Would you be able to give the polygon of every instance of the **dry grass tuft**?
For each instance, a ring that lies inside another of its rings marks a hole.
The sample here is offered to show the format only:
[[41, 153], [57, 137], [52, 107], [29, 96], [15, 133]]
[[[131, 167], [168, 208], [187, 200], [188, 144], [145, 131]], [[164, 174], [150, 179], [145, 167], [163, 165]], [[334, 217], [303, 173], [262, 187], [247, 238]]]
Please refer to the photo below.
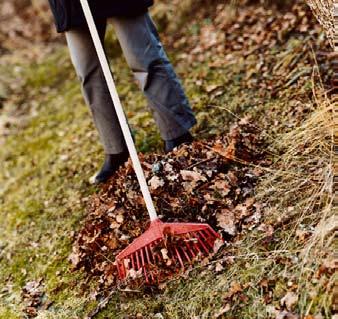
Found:
[[314, 89], [314, 109], [307, 120], [298, 128], [276, 139], [275, 149], [280, 150], [282, 154], [276, 163], [277, 171], [271, 171], [261, 183], [258, 196], [267, 206], [269, 212], [265, 222], [273, 225], [276, 231], [281, 230], [278, 250], [292, 254], [299, 259], [299, 266], [294, 269], [294, 273], [298, 273], [298, 292], [301, 297], [298, 306], [302, 315], [312, 314], [313, 305], [326, 314], [330, 313], [331, 301], [330, 293], [333, 288], [332, 262], [333, 258], [331, 249], [334, 236], [334, 231], [337, 226], [337, 220], [332, 209], [333, 196], [333, 102], [326, 94], [322, 87]]

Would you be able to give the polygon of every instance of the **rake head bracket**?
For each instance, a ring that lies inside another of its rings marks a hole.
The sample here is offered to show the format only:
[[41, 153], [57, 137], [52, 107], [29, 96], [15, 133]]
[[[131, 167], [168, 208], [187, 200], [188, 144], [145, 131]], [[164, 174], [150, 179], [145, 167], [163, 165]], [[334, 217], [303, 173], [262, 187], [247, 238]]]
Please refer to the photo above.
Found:
[[141, 274], [144, 278], [146, 283], [151, 283], [159, 280], [156, 271], [152, 271], [154, 266], [162, 263], [165, 256], [158, 252], [163, 248], [166, 248], [170, 257], [179, 268], [184, 269], [186, 264], [191, 264], [198, 255], [207, 256], [212, 253], [216, 239], [221, 239], [220, 235], [211, 228], [208, 224], [188, 223], [166, 223], [162, 222], [158, 219], [152, 221], [147, 231], [135, 240], [116, 257], [119, 276], [122, 280], [126, 278], [131, 269]]

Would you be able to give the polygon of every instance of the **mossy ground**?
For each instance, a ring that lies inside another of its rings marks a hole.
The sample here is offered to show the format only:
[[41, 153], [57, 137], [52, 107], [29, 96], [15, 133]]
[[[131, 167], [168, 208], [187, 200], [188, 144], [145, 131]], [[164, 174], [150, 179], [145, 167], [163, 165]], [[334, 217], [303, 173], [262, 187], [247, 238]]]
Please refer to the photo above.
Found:
[[[25, 60], [14, 55], [1, 57], [0, 69], [7, 74], [7, 82], [17, 83], [9, 88], [3, 113], [10, 118], [17, 117], [20, 121], [13, 121], [7, 136], [0, 149], [0, 204], [0, 319], [21, 318], [24, 306], [21, 295], [22, 288], [27, 282], [42, 278], [47, 299], [53, 302], [48, 309], [40, 312], [38, 318], [83, 318], [99, 303], [90, 298], [91, 284], [81, 272], [72, 272], [68, 261], [74, 234], [79, 228], [86, 211], [86, 204], [89, 196], [98, 190], [87, 181], [99, 166], [102, 158], [102, 150], [88, 111], [82, 100], [79, 85], [70, 62], [66, 48], [62, 45], [56, 45], [48, 55], [41, 55], [38, 60]], [[259, 283], [266, 277], [275, 278], [274, 300], [279, 300], [285, 295], [290, 281], [298, 282], [302, 272], [301, 266], [292, 262], [298, 255], [302, 245], [293, 236], [287, 228], [276, 231], [276, 237], [267, 247], [259, 231], [251, 231], [231, 248], [236, 260], [218, 274], [208, 272], [207, 268], [195, 269], [188, 278], [171, 281], [160, 293], [146, 295], [142, 292], [116, 292], [106, 308], [100, 312], [97, 318], [119, 318], [140, 314], [150, 318], [159, 312], [166, 318], [213, 318], [225, 305], [225, 297], [233, 281], [239, 282], [244, 288], [246, 300], [232, 300], [231, 307], [227, 313], [228, 318], [266, 318], [270, 315], [264, 302], [264, 292]], [[265, 129], [264, 133], [272, 142], [282, 130], [298, 127], [299, 121], [292, 122], [292, 100], [302, 99], [310, 105], [307, 112], [312, 112], [316, 107], [312, 94], [313, 84], [304, 82], [301, 87], [284, 88], [279, 97], [262, 96], [254, 90], [243, 91], [242, 81], [245, 77], [248, 64], [256, 62], [240, 59], [238, 63], [211, 70], [207, 61], [196, 64], [194, 68], [186, 70], [184, 62], [180, 61], [177, 66], [199, 122], [193, 132], [200, 138], [205, 138], [228, 131], [229, 124], [248, 114], [257, 119], [266, 113], [273, 117], [272, 109], [284, 109], [285, 119], [278, 119], [280, 124]], [[113, 62], [119, 91], [135, 134], [138, 149], [143, 152], [160, 151], [162, 147], [159, 135], [142, 95], [138, 90], [123, 59], [112, 41], [110, 49], [114, 54]], [[303, 290], [298, 308], [303, 314], [320, 312], [329, 318], [329, 297], [318, 287], [316, 298], [312, 299]], [[202, 73], [206, 84], [218, 84], [225, 88], [221, 95], [210, 97], [201, 86], [195, 85]], [[302, 41], [296, 37], [289, 39], [285, 46], [273, 48], [281, 54]], [[286, 235], [292, 237], [285, 247], [283, 239]], [[265, 127], [274, 120], [270, 119], [265, 123], [256, 123]], [[172, 58], [175, 62], [177, 52], [171, 51]], [[300, 209], [304, 208], [300, 202], [293, 205]], [[284, 262], [277, 262], [277, 258], [285, 258]], [[287, 209], [285, 202], [280, 211]], [[277, 152], [277, 148], [272, 147], [271, 152]], [[303, 114], [302, 119], [309, 117]]]

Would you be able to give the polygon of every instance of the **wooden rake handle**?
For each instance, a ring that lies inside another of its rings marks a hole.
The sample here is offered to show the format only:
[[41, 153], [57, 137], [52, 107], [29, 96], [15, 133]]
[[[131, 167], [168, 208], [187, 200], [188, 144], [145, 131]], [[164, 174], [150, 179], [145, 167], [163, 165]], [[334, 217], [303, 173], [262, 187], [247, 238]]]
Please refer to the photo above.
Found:
[[127, 119], [123, 110], [120, 99], [118, 95], [111, 71], [109, 65], [107, 58], [94, 21], [92, 13], [87, 0], [80, 0], [81, 4], [89, 29], [104, 75], [118, 118], [134, 168], [141, 190], [151, 221], [157, 220], [158, 218], [148, 186], [145, 177], [138, 155], [128, 124]]

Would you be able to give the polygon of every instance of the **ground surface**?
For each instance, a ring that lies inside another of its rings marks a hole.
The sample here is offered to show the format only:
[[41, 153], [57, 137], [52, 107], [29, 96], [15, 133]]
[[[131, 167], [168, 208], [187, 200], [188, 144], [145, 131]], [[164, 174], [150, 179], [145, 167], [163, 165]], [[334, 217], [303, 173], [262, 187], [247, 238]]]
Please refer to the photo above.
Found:
[[[331, 318], [330, 293], [332, 286], [334, 265], [328, 253], [332, 235], [330, 187], [332, 183], [331, 162], [331, 105], [326, 93], [329, 87], [329, 65], [324, 53], [330, 50], [324, 36], [305, 4], [288, 5], [280, 7], [244, 4], [238, 7], [215, 2], [192, 4], [188, 1], [156, 6], [154, 13], [170, 55], [183, 82], [198, 118], [194, 133], [198, 138], [197, 143], [166, 156], [161, 155], [161, 142], [142, 95], [138, 92], [119, 50], [111, 29], [107, 34], [108, 48], [116, 74], [116, 81], [135, 135], [138, 149], [145, 154], [143, 160], [157, 205], [166, 219], [209, 222], [227, 240], [213, 258], [196, 265], [186, 272], [155, 288], [123, 286], [117, 284], [112, 258], [127, 242], [117, 235], [120, 228], [130, 241], [146, 227], [145, 213], [131, 169], [124, 168], [102, 189], [89, 185], [89, 178], [101, 164], [102, 152], [87, 109], [83, 103], [79, 87], [64, 44], [53, 42], [46, 46], [25, 43], [22, 48], [6, 46], [0, 59], [0, 127], [1, 139], [0, 204], [0, 318], [36, 317], [41, 318], [228, 318]], [[97, 225], [96, 232], [88, 232], [90, 225]], [[114, 232], [106, 231], [113, 225]]]

